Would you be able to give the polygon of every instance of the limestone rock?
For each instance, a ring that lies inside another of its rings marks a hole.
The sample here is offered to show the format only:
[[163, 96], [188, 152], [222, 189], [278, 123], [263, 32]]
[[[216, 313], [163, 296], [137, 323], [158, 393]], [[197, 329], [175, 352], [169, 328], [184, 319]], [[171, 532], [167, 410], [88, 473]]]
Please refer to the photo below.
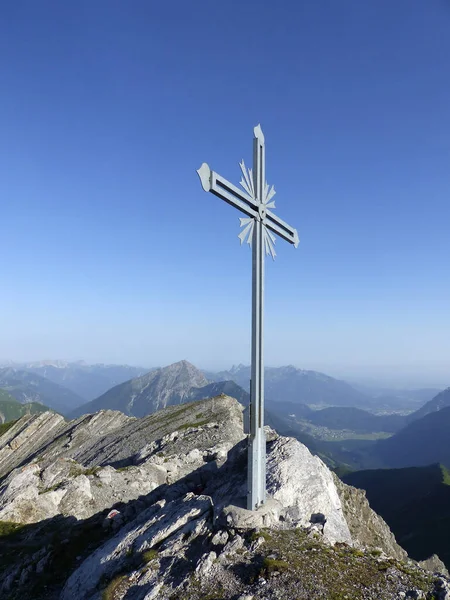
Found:
[[318, 515], [322, 515], [323, 523], [323, 535], [330, 543], [341, 542], [352, 543], [350, 531], [344, 516], [341, 503], [332, 474], [319, 457], [313, 456], [305, 446], [292, 438], [284, 438], [280, 437], [271, 444], [270, 451], [267, 458], [267, 492], [284, 507], [282, 513], [285, 519], [303, 527], [309, 526], [311, 522], [317, 522]]
[[[68, 560], [61, 600], [99, 600], [107, 586], [114, 586], [114, 600], [167, 600], [172, 597], [199, 599], [192, 577], [209, 593], [220, 580], [231, 597], [248, 596], [277, 598], [277, 585], [273, 585], [269, 562], [282, 560], [272, 576], [284, 581], [282, 553], [290, 547], [274, 551], [271, 536], [284, 535], [295, 544], [304, 539], [302, 561], [308, 561], [315, 552], [320, 553], [319, 544], [327, 543], [326, 560], [346, 553], [348, 560], [379, 561], [382, 568], [392, 556], [401, 560], [407, 557], [382, 519], [371, 510], [363, 491], [346, 486], [298, 441], [270, 432], [267, 448], [267, 503], [257, 511], [246, 511], [247, 442], [242, 429], [242, 408], [234, 399], [224, 396], [210, 400], [175, 406], [141, 419], [128, 417], [116, 411], [102, 411], [67, 423], [55, 414], [22, 418], [0, 440], [0, 520], [26, 524], [26, 543], [34, 547], [31, 556], [17, 554], [17, 561], [0, 568], [0, 597], [13, 590], [24, 600], [32, 600], [27, 591], [31, 583], [53, 570], [57, 554], [69, 552], [75, 529], [86, 535], [85, 548], [76, 541], [72, 564]], [[357, 551], [350, 546], [382, 549], [378, 559]], [[246, 585], [238, 577], [252, 568], [253, 583]], [[447, 582], [443, 577], [435, 596], [445, 598]], [[411, 582], [392, 590], [415, 593]], [[50, 529], [47, 539], [41, 538], [41, 529], [47, 521]], [[394, 567], [387, 566], [387, 576], [395, 579]], [[51, 528], [58, 523], [58, 537]], [[269, 567], [262, 565], [266, 553]]]
[[443, 562], [439, 558], [436, 554], [435, 554], [425, 560], [423, 560], [418, 563], [422, 568], [427, 570], [433, 573], [438, 573], [444, 575], [448, 578], [450, 576], [448, 571]]
[[159, 505], [152, 506], [131, 524], [122, 529], [119, 533], [103, 546], [93, 553], [73, 574], [69, 579], [61, 595], [61, 600], [86, 599], [93, 593], [101, 578], [106, 579], [126, 565], [131, 549], [133, 553], [141, 553], [168, 538], [180, 529], [185, 534], [192, 530], [197, 521], [210, 513], [212, 507], [211, 498], [204, 496], [197, 496], [190, 494], [180, 502], [174, 501], [163, 507]]

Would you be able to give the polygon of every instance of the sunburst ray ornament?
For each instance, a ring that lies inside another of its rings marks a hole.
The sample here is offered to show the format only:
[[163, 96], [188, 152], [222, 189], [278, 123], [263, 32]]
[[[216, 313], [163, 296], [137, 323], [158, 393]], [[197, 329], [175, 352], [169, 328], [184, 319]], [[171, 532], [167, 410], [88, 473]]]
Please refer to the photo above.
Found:
[[251, 394], [249, 426], [247, 509], [252, 511], [265, 504], [266, 492], [266, 449], [264, 429], [264, 381], [263, 336], [264, 268], [264, 256], [269, 255], [275, 260], [275, 234], [297, 247], [299, 243], [297, 231], [282, 220], [269, 209], [275, 208], [274, 196], [276, 191], [272, 185], [270, 188], [265, 178], [265, 140], [260, 125], [254, 127], [253, 156], [253, 169], [248, 169], [242, 159], [240, 166], [242, 177], [240, 181], [241, 189], [210, 169], [205, 162], [197, 171], [204, 190], [212, 193], [244, 213], [245, 217], [240, 218], [241, 231], [238, 235], [241, 245], [246, 242], [252, 249], [252, 339]]
[[[266, 210], [270, 208], [275, 208], [275, 203], [272, 199], [276, 192], [274, 186], [269, 187], [269, 184], [265, 180], [262, 197], [259, 203], [255, 194], [255, 186], [253, 170], [246, 167], [243, 159], [239, 164], [242, 174], [240, 184], [247, 194], [251, 197], [253, 201], [263, 206]], [[275, 260], [276, 253], [274, 247], [276, 239], [270, 232], [266, 225], [266, 218], [264, 213], [262, 220], [262, 225], [264, 237], [264, 248], [265, 254]], [[252, 248], [252, 241], [255, 218], [240, 218], [240, 225], [243, 229], [238, 236], [242, 244], [246, 241]]]
[[240, 218], [240, 226], [244, 228], [238, 236], [241, 242], [241, 245], [246, 241], [251, 248], [252, 242], [253, 232], [255, 220], [254, 218]]

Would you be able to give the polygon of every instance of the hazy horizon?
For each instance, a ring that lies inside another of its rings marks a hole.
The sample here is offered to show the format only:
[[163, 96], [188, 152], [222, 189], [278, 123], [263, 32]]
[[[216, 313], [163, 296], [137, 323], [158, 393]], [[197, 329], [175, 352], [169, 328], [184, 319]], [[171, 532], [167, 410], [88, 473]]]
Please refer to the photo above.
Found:
[[[372, 388], [396, 388], [400, 389], [417, 388], [445, 388], [450, 386], [450, 376], [448, 367], [444, 364], [429, 365], [425, 367], [418, 365], [361, 365], [357, 366], [353, 365], [296, 364], [292, 361], [283, 363], [272, 362], [265, 365], [269, 367], [275, 367], [294, 366], [295, 368], [320, 372], [335, 378], [346, 380], [350, 383], [365, 385]], [[214, 372], [227, 371], [233, 367], [241, 364], [248, 366], [251, 361], [238, 361], [198, 363], [186, 356], [182, 356], [160, 363], [147, 363], [132, 361], [111, 361], [99, 359], [89, 360], [79, 357], [63, 358], [0, 358], [0, 366], [11, 364], [16, 365], [47, 362], [52, 363], [62, 362], [73, 363], [81, 362], [90, 365], [100, 364], [113, 365], [126, 365], [148, 369], [166, 366], [182, 360], [187, 360], [201, 370]]]

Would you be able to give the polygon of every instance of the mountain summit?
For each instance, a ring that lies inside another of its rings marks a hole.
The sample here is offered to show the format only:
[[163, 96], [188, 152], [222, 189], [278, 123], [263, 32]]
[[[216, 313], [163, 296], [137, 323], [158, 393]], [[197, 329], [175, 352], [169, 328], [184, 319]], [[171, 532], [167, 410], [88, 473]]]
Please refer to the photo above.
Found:
[[96, 399], [79, 407], [71, 416], [78, 416], [82, 414], [95, 412], [102, 409], [110, 409], [119, 410], [125, 414], [140, 417], [157, 411], [168, 406], [182, 403], [193, 398], [200, 387], [206, 386], [208, 382], [203, 373], [185, 359], [165, 367], [154, 370], [142, 376], [132, 379], [114, 387]]
[[[0, 548], [0, 596], [6, 600], [220, 600], [228, 599], [315, 600], [331, 599], [388, 600], [396, 598], [448, 598], [449, 580], [420, 569], [398, 544], [384, 521], [371, 510], [363, 491], [345, 485], [296, 439], [283, 437], [267, 427], [267, 503], [258, 511], [245, 510], [246, 491], [247, 440], [242, 428], [242, 405], [224, 394], [210, 399], [173, 406], [137, 420], [115, 411], [103, 411], [66, 423], [61, 416], [49, 413], [23, 417], [0, 437], [0, 521], [3, 527]], [[176, 363], [158, 377], [179, 376], [181, 393], [183, 375], [196, 376], [190, 364]]]

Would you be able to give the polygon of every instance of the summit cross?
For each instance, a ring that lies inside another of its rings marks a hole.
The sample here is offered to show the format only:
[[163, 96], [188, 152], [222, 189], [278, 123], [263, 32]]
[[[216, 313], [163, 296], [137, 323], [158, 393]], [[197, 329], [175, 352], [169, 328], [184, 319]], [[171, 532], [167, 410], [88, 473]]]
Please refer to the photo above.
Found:
[[212, 193], [247, 215], [239, 220], [242, 230], [238, 237], [241, 243], [247, 242], [252, 249], [252, 332], [251, 377], [250, 426], [248, 461], [247, 508], [253, 511], [266, 502], [266, 445], [264, 429], [264, 362], [263, 357], [264, 261], [265, 253], [275, 259], [275, 234], [297, 247], [299, 242], [297, 230], [290, 226], [269, 210], [275, 208], [275, 203], [272, 199], [275, 194], [274, 186], [269, 187], [265, 179], [265, 140], [260, 124], [254, 128], [253, 153], [253, 169], [247, 169], [243, 160], [240, 164], [242, 175], [240, 183], [242, 189], [237, 187], [215, 172], [204, 162], [197, 171], [204, 191]]

